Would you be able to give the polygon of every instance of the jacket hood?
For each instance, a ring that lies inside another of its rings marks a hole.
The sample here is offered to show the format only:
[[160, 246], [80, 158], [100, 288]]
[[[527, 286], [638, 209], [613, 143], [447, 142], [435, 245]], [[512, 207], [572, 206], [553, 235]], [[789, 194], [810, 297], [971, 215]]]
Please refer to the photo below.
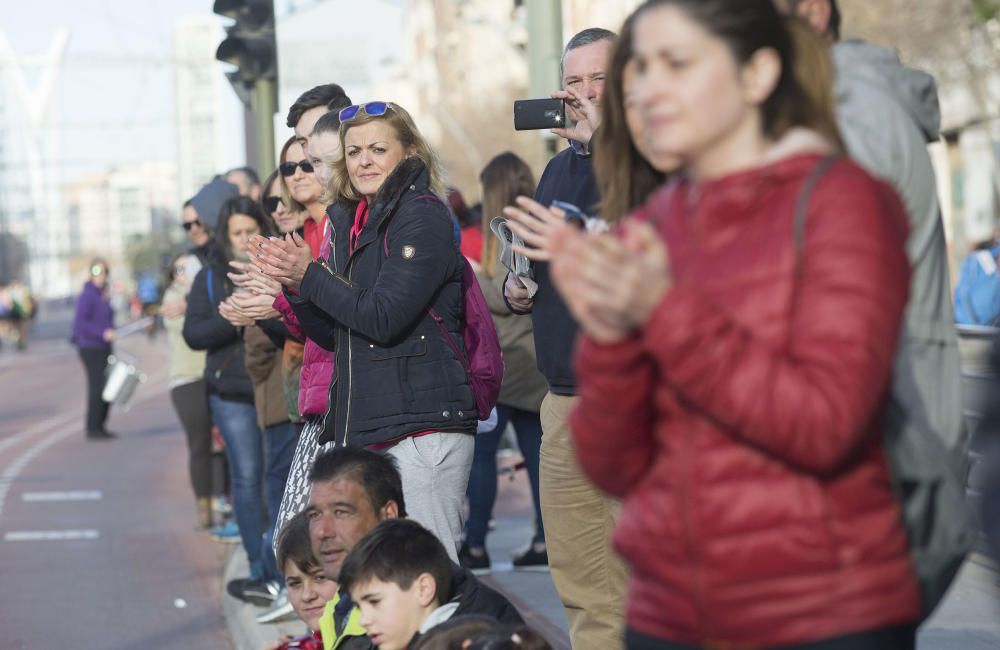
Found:
[[765, 152], [761, 164], [767, 165], [792, 156], [813, 154], [824, 156], [835, 153], [834, 146], [816, 131], [801, 127], [796, 127], [789, 130]]
[[214, 231], [218, 222], [219, 213], [223, 204], [229, 199], [239, 195], [238, 187], [217, 175], [213, 180], [201, 188], [190, 201], [198, 215], [200, 221]]
[[878, 93], [888, 93], [910, 114], [923, 133], [928, 142], [937, 140], [940, 136], [940, 125], [941, 117], [935, 80], [930, 74], [903, 65], [894, 51], [857, 40], [846, 40], [833, 45], [832, 53], [837, 76], [836, 88], [839, 99], [846, 94], [855, 93], [870, 95]]

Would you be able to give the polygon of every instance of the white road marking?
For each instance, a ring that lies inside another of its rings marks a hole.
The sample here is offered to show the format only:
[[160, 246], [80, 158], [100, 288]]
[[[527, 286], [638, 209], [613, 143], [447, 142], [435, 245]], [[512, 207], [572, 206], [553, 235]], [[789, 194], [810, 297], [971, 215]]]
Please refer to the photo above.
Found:
[[92, 490], [90, 491], [61, 491], [39, 492], [26, 492], [22, 494], [22, 500], [28, 502], [48, 502], [71, 501], [98, 500], [103, 498], [102, 492], [98, 490]]
[[99, 538], [99, 532], [95, 530], [64, 530], [42, 531], [18, 531], [5, 533], [4, 540], [9, 542], [24, 541], [62, 541], [85, 540], [94, 540]]
[[17, 444], [23, 440], [50, 429], [62, 426], [72, 421], [78, 420], [82, 417], [83, 413], [82, 409], [78, 409], [71, 413], [61, 414], [45, 420], [27, 429], [0, 441], [0, 453], [8, 448]]
[[[0, 515], [2, 515], [6, 497], [11, 485], [27, 464], [50, 447], [71, 435], [79, 434], [80, 428], [78, 424], [74, 424], [56, 431], [36, 442], [5, 468], [0, 475]], [[163, 395], [167, 390], [166, 373], [166, 368], [162, 368], [151, 380], [145, 395], [137, 396], [133, 401], [133, 406], [140, 404]], [[30, 430], [32, 434], [37, 432], [40, 425]], [[22, 436], [28, 433], [27, 431], [14, 437]], [[161, 378], [165, 380], [160, 383]]]

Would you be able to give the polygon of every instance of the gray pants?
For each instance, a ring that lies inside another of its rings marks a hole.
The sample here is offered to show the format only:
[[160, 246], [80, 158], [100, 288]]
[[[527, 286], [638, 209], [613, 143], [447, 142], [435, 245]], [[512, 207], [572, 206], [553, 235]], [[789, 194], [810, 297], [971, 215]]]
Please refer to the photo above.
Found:
[[401, 474], [406, 510], [409, 518], [416, 521], [432, 532], [441, 540], [453, 561], [457, 563], [457, 553], [463, 527], [463, 507], [475, 446], [474, 436], [469, 434], [440, 432], [404, 439], [385, 452], [394, 459]]

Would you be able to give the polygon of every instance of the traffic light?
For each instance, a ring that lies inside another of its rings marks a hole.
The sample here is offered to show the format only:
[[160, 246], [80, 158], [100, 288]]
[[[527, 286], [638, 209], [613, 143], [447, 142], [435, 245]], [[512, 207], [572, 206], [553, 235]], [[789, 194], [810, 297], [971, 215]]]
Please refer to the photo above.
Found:
[[234, 65], [237, 70], [227, 75], [240, 95], [240, 89], [236, 86], [241, 85], [248, 92], [258, 80], [269, 80], [273, 81], [277, 79], [277, 64], [274, 19], [273, 0], [215, 0], [213, 11], [217, 14], [233, 19], [235, 23], [227, 29], [227, 35], [217, 49], [216, 58], [220, 61]]
[[233, 19], [235, 23], [226, 29], [227, 35], [216, 51], [216, 59], [235, 66], [235, 71], [226, 74], [237, 95], [253, 114], [255, 123], [255, 138], [248, 137], [247, 145], [248, 161], [259, 170], [272, 169], [274, 165], [274, 140], [273, 119], [277, 105], [277, 54], [273, 0], [215, 0], [213, 8], [214, 13]]

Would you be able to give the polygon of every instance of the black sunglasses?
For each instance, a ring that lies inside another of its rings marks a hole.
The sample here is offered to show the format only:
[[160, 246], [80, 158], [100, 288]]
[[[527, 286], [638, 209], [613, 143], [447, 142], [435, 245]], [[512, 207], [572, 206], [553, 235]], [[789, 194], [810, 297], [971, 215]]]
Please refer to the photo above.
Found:
[[190, 231], [193, 226], [197, 225], [201, 225], [200, 219], [196, 219], [189, 222], [182, 223], [182, 226], [185, 231]]
[[302, 160], [297, 163], [289, 161], [284, 162], [279, 165], [279, 171], [283, 177], [290, 177], [294, 175], [297, 167], [300, 167], [304, 173], [313, 173], [314, 171], [313, 165], [308, 160]]
[[284, 203], [280, 196], [266, 196], [262, 201], [263, 207], [264, 205], [266, 211], [270, 214], [276, 212], [280, 203], [282, 206]]

